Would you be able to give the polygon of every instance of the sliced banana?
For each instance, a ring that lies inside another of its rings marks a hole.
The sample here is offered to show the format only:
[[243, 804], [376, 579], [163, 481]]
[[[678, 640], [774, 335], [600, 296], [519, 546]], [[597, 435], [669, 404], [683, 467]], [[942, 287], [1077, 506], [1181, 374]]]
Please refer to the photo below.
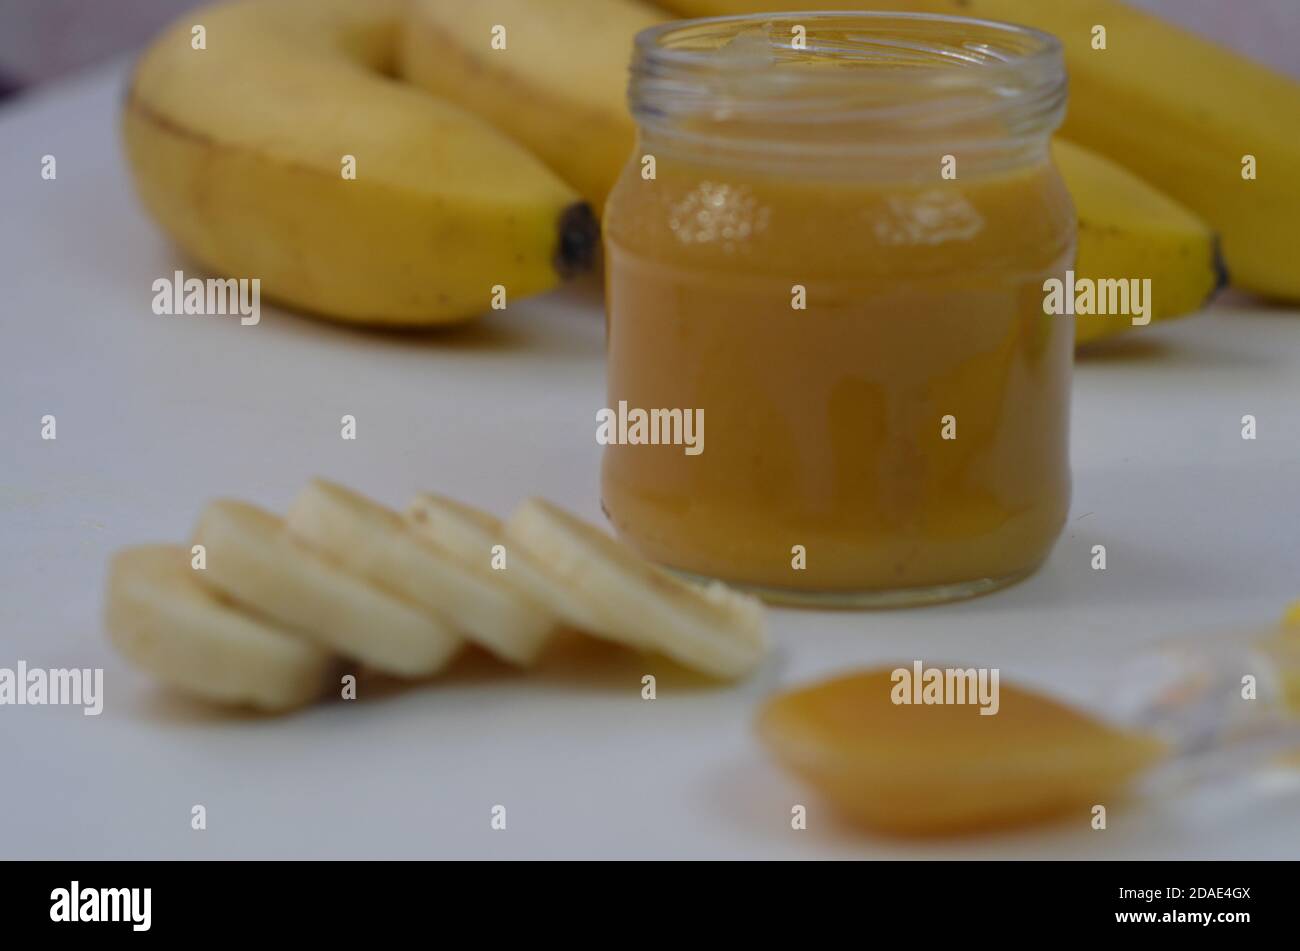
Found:
[[724, 679], [743, 676], [760, 663], [768, 647], [761, 602], [716, 582], [704, 587], [689, 584], [663, 571], [605, 533], [544, 500], [531, 498], [520, 505], [506, 524], [506, 533], [515, 550], [522, 548], [565, 590], [582, 599], [600, 624], [595, 629], [607, 637], [633, 645], [649, 645], [686, 666]]
[[203, 572], [191, 568], [189, 551], [181, 546], [151, 545], [124, 549], [111, 559], [105, 613], [110, 639], [127, 658], [162, 681], [187, 693], [217, 702], [246, 705], [266, 711], [283, 711], [317, 700], [325, 688], [333, 660], [327, 651], [262, 619], [245, 613], [199, 581]]
[[[405, 519], [416, 533], [428, 538], [467, 565], [485, 567], [564, 624], [592, 633], [598, 633], [602, 621], [566, 585], [543, 570], [524, 550], [513, 550], [507, 545], [504, 523], [490, 514], [447, 498], [422, 492], [410, 504], [404, 514]], [[504, 568], [493, 568], [497, 546], [503, 546]]]
[[316, 478], [301, 491], [290, 508], [285, 523], [290, 534], [337, 561], [343, 568], [441, 617], [469, 639], [509, 662], [525, 666], [534, 662], [555, 626], [552, 616], [493, 575], [486, 565], [471, 568], [434, 544], [427, 535], [413, 533], [397, 513], [342, 486]]
[[449, 625], [339, 567], [335, 562], [292, 540], [280, 518], [258, 507], [238, 501], [222, 500], [211, 502], [201, 515], [193, 541], [206, 547], [206, 581], [240, 603], [340, 653], [386, 673], [407, 677], [423, 677], [444, 668], [463, 643]]

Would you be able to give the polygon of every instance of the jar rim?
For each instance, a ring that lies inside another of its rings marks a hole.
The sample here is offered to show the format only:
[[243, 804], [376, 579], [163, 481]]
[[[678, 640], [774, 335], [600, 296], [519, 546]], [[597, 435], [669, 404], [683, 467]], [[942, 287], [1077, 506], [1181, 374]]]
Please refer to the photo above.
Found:
[[[683, 49], [665, 45], [663, 40], [674, 34], [719, 28], [785, 22], [797, 25], [838, 20], [877, 24], [897, 23], [906, 24], [930, 23], [982, 28], [992, 34], [1023, 38], [1036, 44], [1029, 51], [979, 63], [985, 77], [990, 69], [1026, 70], [1040, 64], [1049, 69], [1063, 65], [1063, 48], [1060, 40], [1050, 33], [1020, 24], [983, 18], [925, 12], [829, 10], [825, 11], [753, 13], [669, 21], [640, 31], [634, 41], [636, 57], [659, 64], [685, 67], [706, 66], [716, 70], [739, 70], [749, 67], [744, 62], [714, 55], [717, 49]], [[909, 76], [952, 76], [951, 63], [909, 67]], [[842, 74], [845, 81], [860, 83], [882, 78], [884, 74], [861, 71]]]
[[[629, 88], [630, 107], [643, 130], [716, 149], [764, 150], [773, 155], [826, 156], [903, 155], [932, 150], [936, 142], [973, 152], [1039, 155], [1064, 115], [1067, 85], [1062, 43], [1050, 34], [1016, 24], [944, 14], [873, 11], [822, 11], [748, 14], [666, 22], [644, 30], [636, 36]], [[785, 38], [804, 25], [803, 46]], [[855, 68], [802, 68], [821, 63]], [[734, 53], [719, 52], [737, 43]], [[743, 39], [753, 29], [755, 40]]]

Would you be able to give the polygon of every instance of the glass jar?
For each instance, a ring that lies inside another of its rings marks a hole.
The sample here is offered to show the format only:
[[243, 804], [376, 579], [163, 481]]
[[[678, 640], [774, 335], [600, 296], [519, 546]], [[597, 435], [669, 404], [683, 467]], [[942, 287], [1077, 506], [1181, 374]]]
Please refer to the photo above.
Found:
[[603, 507], [619, 535], [670, 569], [751, 587], [771, 600], [847, 606], [889, 606], [940, 601], [989, 591], [1028, 575], [1044, 560], [1062, 527], [1069, 502], [1068, 427], [1073, 324], [1044, 313], [1044, 283], [1072, 265], [1076, 233], [1073, 205], [1049, 154], [1049, 138], [1062, 119], [1067, 89], [1060, 45], [1046, 34], [1002, 23], [933, 15], [808, 12], [676, 22], [645, 31], [637, 39], [630, 94], [640, 141], [605, 209], [609, 408], [616, 417], [602, 463]]

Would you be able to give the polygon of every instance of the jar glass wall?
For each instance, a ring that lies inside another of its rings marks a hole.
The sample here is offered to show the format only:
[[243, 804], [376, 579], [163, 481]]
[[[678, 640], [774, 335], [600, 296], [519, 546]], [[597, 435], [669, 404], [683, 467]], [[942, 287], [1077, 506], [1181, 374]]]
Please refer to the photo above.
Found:
[[1075, 253], [1074, 210], [1047, 148], [1064, 109], [1065, 79], [1059, 44], [1049, 36], [1009, 25], [952, 17], [888, 14], [791, 14], [687, 21], [649, 30], [638, 38], [630, 95], [641, 139], [606, 207], [609, 406], [628, 416], [679, 411], [703, 422], [696, 447], [668, 439], [670, 426], [606, 446], [602, 475], [603, 504], [617, 532], [649, 557], [681, 571], [749, 586], [772, 599], [848, 605], [923, 603], [980, 593], [1024, 576], [1044, 560], [1063, 524], [1069, 500], [1068, 425], [1073, 324], [1044, 313], [1044, 281], [1063, 276]]

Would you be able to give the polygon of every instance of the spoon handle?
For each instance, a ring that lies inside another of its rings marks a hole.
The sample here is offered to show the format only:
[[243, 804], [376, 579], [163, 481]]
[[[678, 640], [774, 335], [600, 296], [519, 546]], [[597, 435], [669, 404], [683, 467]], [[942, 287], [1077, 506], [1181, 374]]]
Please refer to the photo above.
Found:
[[1225, 753], [1232, 762], [1300, 746], [1300, 631], [1285, 629], [1228, 634], [1205, 635], [1171, 641], [1138, 655], [1122, 665], [1108, 685], [1105, 707], [1112, 717], [1130, 729], [1156, 736], [1168, 746], [1172, 758], [1195, 759]]

